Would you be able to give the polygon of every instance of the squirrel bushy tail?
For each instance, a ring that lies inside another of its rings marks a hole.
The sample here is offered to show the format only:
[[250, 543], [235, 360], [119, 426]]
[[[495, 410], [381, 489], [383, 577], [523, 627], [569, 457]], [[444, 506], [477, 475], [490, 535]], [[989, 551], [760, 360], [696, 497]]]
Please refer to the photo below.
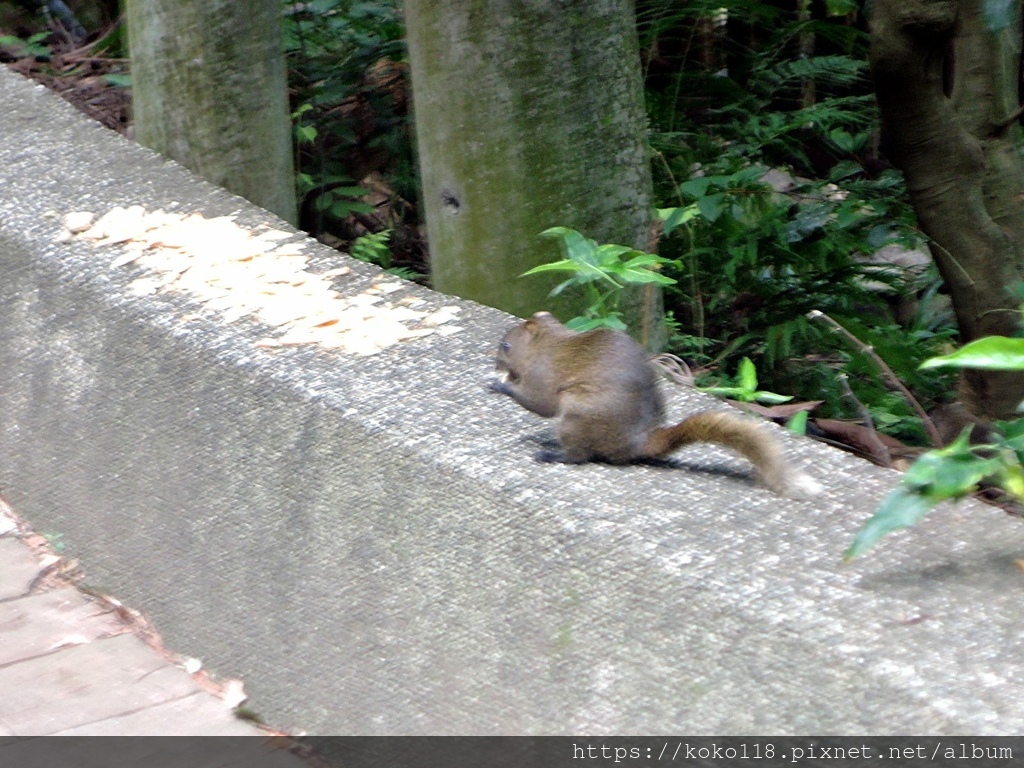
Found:
[[793, 490], [802, 491], [803, 479], [792, 473], [785, 462], [781, 448], [775, 439], [753, 421], [724, 411], [706, 411], [688, 417], [674, 426], [659, 427], [652, 430], [642, 450], [646, 457], [662, 457], [692, 443], [713, 443], [725, 446], [741, 454], [755, 466], [767, 487], [782, 495], [792, 495]]

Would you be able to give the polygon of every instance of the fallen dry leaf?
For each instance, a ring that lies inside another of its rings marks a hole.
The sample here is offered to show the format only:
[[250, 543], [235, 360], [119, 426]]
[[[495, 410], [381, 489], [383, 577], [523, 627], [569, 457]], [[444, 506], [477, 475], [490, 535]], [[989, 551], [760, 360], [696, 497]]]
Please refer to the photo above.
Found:
[[247, 699], [247, 695], [244, 691], [243, 683], [236, 679], [226, 680], [222, 687], [221, 697], [228, 708], [233, 709], [239, 706]]
[[49, 650], [54, 650], [67, 647], [85, 644], [91, 641], [90, 639], [82, 635], [68, 635], [49, 647]]
[[743, 410], [775, 420], [785, 420], [802, 411], [812, 411], [824, 401], [806, 401], [767, 406], [756, 403], [745, 403], [732, 400], [726, 401], [738, 409]]
[[[861, 424], [833, 419], [814, 419], [812, 424], [822, 436], [833, 442], [838, 443], [882, 466], [889, 466], [897, 459], [911, 459], [922, 453], [924, 449], [909, 446], [886, 434], [877, 432]], [[814, 430], [808, 428], [808, 434], [816, 436]]]
[[78, 234], [90, 228], [95, 220], [95, 214], [87, 211], [77, 211], [66, 214], [62, 219], [62, 223], [65, 229], [72, 234]]
[[[331, 280], [351, 273], [351, 267], [338, 267], [317, 275], [307, 269], [310, 258], [304, 251], [311, 239], [294, 240], [295, 234], [273, 229], [252, 233], [227, 216], [208, 219], [199, 214], [178, 214], [160, 210], [149, 212], [137, 205], [113, 208], [98, 219], [88, 212], [72, 212], [63, 217], [63, 239], [73, 234], [101, 245], [120, 245], [123, 250], [110, 263], [115, 270], [131, 265], [146, 270], [146, 274], [129, 283], [130, 294], [142, 297], [162, 291], [176, 291], [188, 294], [219, 315], [225, 324], [251, 317], [278, 331], [279, 336], [260, 339], [255, 345], [262, 348], [312, 344], [357, 355], [371, 355], [397, 343], [437, 333], [458, 314], [458, 307], [443, 307], [430, 313], [416, 308], [426, 304], [416, 297], [400, 297], [392, 304], [386, 298], [409, 286], [398, 280], [381, 280], [358, 294], [345, 295], [333, 289]], [[457, 326], [447, 326], [445, 336], [462, 330]], [[187, 313], [182, 319], [195, 319], [195, 313]]]

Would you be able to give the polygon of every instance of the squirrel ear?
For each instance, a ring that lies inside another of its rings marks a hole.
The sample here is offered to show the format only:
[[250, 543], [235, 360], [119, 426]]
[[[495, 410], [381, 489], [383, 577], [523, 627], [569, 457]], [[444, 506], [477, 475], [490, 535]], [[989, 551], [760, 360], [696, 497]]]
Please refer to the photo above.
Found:
[[528, 319], [523, 324], [526, 330], [534, 335], [555, 330], [561, 326], [561, 323], [550, 313], [546, 311], [540, 311], [535, 313]]
[[553, 318], [548, 312], [537, 312], [522, 323], [522, 327], [531, 337], [535, 337], [543, 332], [546, 326], [546, 323]]

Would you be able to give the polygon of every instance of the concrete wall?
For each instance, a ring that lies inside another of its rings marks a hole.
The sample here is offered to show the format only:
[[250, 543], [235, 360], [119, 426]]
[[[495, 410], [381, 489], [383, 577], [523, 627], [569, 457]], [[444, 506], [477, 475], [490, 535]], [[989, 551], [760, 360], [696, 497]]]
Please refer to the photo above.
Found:
[[[550, 426], [487, 390], [493, 346], [512, 318], [462, 301], [461, 332], [406, 341], [368, 358], [308, 347], [264, 349], [254, 345], [268, 330], [246, 319], [227, 325], [184, 294], [131, 295], [129, 285], [144, 269], [109, 266], [119, 248], [58, 239], [62, 213], [132, 204], [237, 217], [246, 226], [282, 223], [81, 117], [42, 88], [0, 69], [0, 338], [0, 493], [41, 532], [60, 533], [68, 554], [81, 560], [90, 584], [115, 594], [152, 618], [170, 646], [201, 658], [217, 672], [244, 678], [253, 709], [275, 724], [320, 734], [667, 733], [1007, 733], [1019, 730], [1024, 529], [998, 510], [971, 504], [941, 510], [851, 566], [839, 564], [852, 535], [899, 477], [827, 447], [785, 436], [788, 451], [827, 487], [812, 503], [782, 500], [754, 484], [743, 461], [712, 448], [687, 449], [678, 468], [538, 465], [531, 439], [550, 435]], [[363, 291], [380, 273], [316, 246], [317, 267], [352, 266], [335, 286], [342, 293]], [[413, 295], [436, 307], [455, 301], [411, 285], [388, 300]], [[676, 412], [708, 406], [708, 398], [687, 392], [674, 398]]]

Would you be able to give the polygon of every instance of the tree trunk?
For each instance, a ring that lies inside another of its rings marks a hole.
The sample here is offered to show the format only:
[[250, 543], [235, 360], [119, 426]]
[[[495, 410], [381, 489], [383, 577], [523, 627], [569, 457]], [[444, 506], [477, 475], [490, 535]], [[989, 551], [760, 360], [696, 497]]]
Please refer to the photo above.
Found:
[[[533, 266], [562, 258], [555, 244], [536, 236], [556, 224], [573, 228], [594, 239], [649, 250], [652, 190], [637, 38], [632, 0], [540, 0], [532, 2], [453, 0], [407, 0], [405, 7], [423, 193], [434, 285], [439, 290], [474, 299], [524, 317], [541, 308], [565, 317], [580, 313], [579, 297], [550, 300], [546, 295], [559, 278], [545, 275], [518, 277]], [[658, 299], [647, 291], [648, 328]]]
[[[882, 117], [894, 147], [893, 159], [904, 173], [921, 228], [931, 240], [930, 248], [950, 293], [963, 343], [988, 335], [1016, 335], [1021, 331], [1020, 298], [1011, 291], [1024, 277], [1024, 168], [1021, 130], [1015, 117], [1018, 103], [1021, 27], [1019, 8], [1009, 26], [998, 32], [990, 31], [982, 16], [982, 0], [875, 0], [871, 23], [871, 64]], [[1024, 373], [969, 371], [963, 376], [961, 398], [980, 417], [1011, 417], [1024, 399]]]
[[280, 3], [276, 0], [127, 0], [126, 6], [132, 67], [134, 123], [137, 141], [173, 159], [207, 179], [295, 223], [296, 217], [291, 131], [286, 88], [286, 73], [281, 38]]

